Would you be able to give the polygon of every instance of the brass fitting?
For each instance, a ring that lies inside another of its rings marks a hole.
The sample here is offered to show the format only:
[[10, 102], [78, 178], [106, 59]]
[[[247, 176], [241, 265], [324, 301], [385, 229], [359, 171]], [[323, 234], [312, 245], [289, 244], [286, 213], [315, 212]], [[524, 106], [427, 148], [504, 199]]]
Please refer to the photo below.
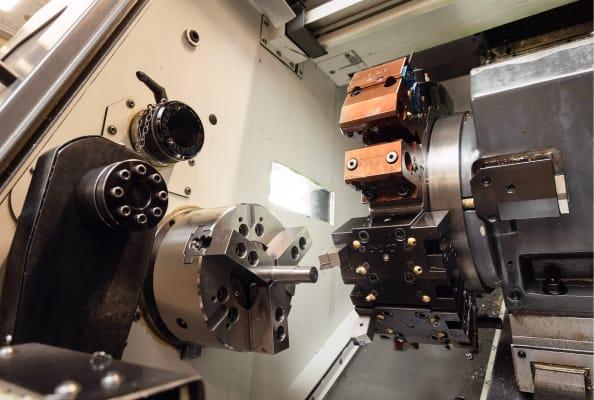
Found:
[[367, 275], [368, 271], [367, 267], [364, 266], [364, 265], [360, 265], [356, 268], [355, 272], [360, 275]]
[[371, 292], [365, 298], [366, 302], [374, 302], [377, 298], [375, 294]]
[[421, 266], [417, 265], [416, 264], [413, 268], [413, 272], [416, 276], [420, 276], [423, 272], [423, 268]]

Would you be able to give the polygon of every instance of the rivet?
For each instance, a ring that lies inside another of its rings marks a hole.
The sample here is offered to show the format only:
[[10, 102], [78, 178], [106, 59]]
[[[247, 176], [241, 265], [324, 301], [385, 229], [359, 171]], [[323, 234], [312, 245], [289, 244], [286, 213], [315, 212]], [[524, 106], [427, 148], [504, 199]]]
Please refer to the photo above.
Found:
[[382, 314], [378, 314], [377, 316], [376, 314], [376, 319], [380, 321], [383, 321], [385, 318], [386, 317]]
[[11, 346], [2, 346], [4, 347], [0, 347], [0, 358], [7, 358], [11, 356], [14, 352], [14, 348]]
[[107, 128], [107, 132], [112, 135], [113, 135], [117, 134], [118, 130], [116, 126], [112, 125], [109, 125]]
[[416, 276], [420, 276], [423, 272], [423, 268], [421, 266], [417, 265], [413, 267], [413, 272]]
[[191, 187], [187, 186], [184, 188], [184, 192], [186, 195], [190, 195], [192, 192], [192, 191]]
[[126, 106], [129, 108], [134, 108], [135, 106], [135, 101], [133, 99], [130, 99], [126, 100]]
[[106, 374], [101, 380], [101, 384], [104, 388], [108, 389], [112, 389], [119, 386], [122, 383], [123, 379], [122, 375], [121, 375], [117, 372], [113, 371], [110, 371], [106, 373]]
[[431, 302], [431, 298], [430, 296], [426, 294], [421, 296], [421, 301], [425, 303], [427, 303]]
[[74, 381], [70, 380], [66, 380], [58, 385], [54, 390], [54, 394], [60, 395], [60, 398], [74, 398], [82, 389], [81, 385]]
[[415, 247], [417, 243], [417, 242], [416, 238], [412, 237], [409, 237], [407, 240], [407, 245], [410, 247]]
[[382, 256], [384, 262], [389, 262], [390, 260], [390, 255], [386, 253]]
[[352, 243], [352, 247], [356, 250], [358, 250], [361, 246], [361, 242], [357, 240], [354, 240]]

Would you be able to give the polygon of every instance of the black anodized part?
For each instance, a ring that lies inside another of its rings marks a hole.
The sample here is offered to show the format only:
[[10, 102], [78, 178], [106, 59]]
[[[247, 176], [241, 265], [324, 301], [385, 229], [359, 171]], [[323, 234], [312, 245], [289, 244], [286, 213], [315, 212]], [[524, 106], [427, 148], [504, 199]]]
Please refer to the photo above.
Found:
[[13, 343], [37, 342], [85, 352], [104, 351], [119, 359], [122, 355], [144, 280], [155, 233], [155, 227], [137, 231], [114, 230], [110, 231], [98, 229], [84, 218], [77, 204], [77, 186], [85, 174], [94, 169], [102, 168], [112, 163], [138, 157], [131, 150], [98, 136], [77, 138], [45, 154], [38, 160], [8, 257], [0, 304], [0, 335], [12, 335]]

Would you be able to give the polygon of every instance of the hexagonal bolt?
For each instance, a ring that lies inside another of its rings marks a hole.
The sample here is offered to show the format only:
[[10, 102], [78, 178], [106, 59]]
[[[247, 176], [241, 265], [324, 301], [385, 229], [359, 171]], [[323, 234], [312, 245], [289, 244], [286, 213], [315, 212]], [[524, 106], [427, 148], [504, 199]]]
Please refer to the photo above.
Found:
[[158, 184], [162, 182], [162, 178], [160, 174], [155, 173], [155, 174], [150, 175], [149, 179], [154, 183]]
[[124, 191], [122, 187], [116, 186], [117, 187], [113, 187], [110, 191], [111, 196], [112, 196], [115, 198], [120, 198], [124, 195]]
[[360, 265], [356, 268], [355, 272], [360, 275], [367, 275], [368, 271], [367, 267], [363, 266], [364, 265]]
[[122, 217], [128, 217], [131, 213], [131, 209], [129, 206], [125, 205], [120, 207], [119, 206], [117, 213]]
[[398, 159], [398, 153], [395, 151], [391, 151], [387, 153], [385, 159], [388, 164], [394, 164]]
[[410, 185], [406, 183], [402, 183], [399, 187], [398, 190], [398, 194], [403, 197], [409, 196], [411, 189]]
[[168, 199], [168, 193], [165, 191], [161, 191], [157, 193], [157, 197], [161, 200], [164, 201]]
[[118, 177], [124, 181], [128, 181], [130, 179], [131, 175], [130, 171], [126, 169], [123, 169], [118, 172]]
[[371, 292], [365, 297], [365, 301], [368, 302], [372, 302], [376, 301], [377, 297], [373, 292]]
[[347, 161], [347, 169], [352, 171], [356, 169], [358, 165], [358, 163], [357, 159], [353, 158], [352, 158]]
[[142, 225], [146, 224], [147, 220], [147, 216], [144, 214], [142, 213], [135, 215], [134, 219], [137, 224]]
[[142, 164], [137, 164], [133, 169], [134, 173], [138, 174], [139, 175], [145, 175], [147, 171], [146, 167]]

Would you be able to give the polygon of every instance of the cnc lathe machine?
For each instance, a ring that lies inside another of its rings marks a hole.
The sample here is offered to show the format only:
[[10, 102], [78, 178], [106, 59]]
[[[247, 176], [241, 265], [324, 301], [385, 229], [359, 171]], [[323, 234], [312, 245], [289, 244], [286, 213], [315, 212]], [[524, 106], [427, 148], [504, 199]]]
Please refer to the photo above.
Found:
[[589, 0], [0, 0], [0, 399], [307, 399], [592, 400], [592, 375], [594, 366], [593, 169], [594, 10]]

